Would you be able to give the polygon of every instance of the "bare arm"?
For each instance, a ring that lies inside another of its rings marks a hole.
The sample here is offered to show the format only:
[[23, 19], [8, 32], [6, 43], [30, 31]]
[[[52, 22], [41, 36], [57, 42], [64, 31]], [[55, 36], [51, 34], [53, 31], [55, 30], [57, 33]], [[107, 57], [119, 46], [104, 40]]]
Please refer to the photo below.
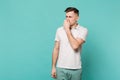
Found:
[[56, 64], [59, 52], [59, 44], [60, 46], [59, 41], [56, 41], [54, 47], [52, 55], [52, 72], [51, 73], [53, 78], [56, 78]]
[[79, 38], [74, 38], [70, 30], [70, 22], [67, 20], [65, 20], [64, 23], [64, 28], [66, 32], [67, 36], [72, 48], [73, 48], [76, 52], [81, 45], [82, 47], [82, 45], [84, 42], [85, 41]]
[[77, 38], [75, 39], [71, 33], [71, 31], [70, 30], [66, 30], [66, 33], [69, 41], [72, 47], [76, 52], [81, 45], [82, 47], [82, 45], [84, 42], [84, 40]]

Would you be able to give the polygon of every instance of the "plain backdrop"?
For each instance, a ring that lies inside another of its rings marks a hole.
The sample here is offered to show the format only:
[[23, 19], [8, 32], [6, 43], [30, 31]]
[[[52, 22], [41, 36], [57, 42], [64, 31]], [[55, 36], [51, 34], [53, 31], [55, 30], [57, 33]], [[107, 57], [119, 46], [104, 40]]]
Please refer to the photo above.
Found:
[[88, 36], [86, 42], [83, 46], [82, 55], [81, 53], [83, 71], [82, 80], [120, 80], [120, 35], [119, 37], [120, 31], [120, 4], [119, 6], [120, 1], [118, 0], [0, 0], [0, 80], [53, 80], [51, 77], [51, 68], [52, 52], [54, 45], [54, 41], [56, 30], [58, 27], [62, 26], [63, 22], [65, 18], [65, 14], [64, 10], [68, 7], [70, 6], [78, 8], [80, 12], [80, 19], [79, 21], [80, 25], [84, 26], [84, 27], [88, 28]]

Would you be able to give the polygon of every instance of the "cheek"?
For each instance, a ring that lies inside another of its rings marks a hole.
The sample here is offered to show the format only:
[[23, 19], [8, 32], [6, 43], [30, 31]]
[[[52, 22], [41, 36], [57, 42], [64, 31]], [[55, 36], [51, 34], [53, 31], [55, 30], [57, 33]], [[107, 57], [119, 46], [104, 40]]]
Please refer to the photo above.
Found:
[[75, 19], [71, 19], [70, 22], [71, 23], [75, 23], [77, 21]]
[[69, 19], [72, 24], [75, 20], [76, 19]]

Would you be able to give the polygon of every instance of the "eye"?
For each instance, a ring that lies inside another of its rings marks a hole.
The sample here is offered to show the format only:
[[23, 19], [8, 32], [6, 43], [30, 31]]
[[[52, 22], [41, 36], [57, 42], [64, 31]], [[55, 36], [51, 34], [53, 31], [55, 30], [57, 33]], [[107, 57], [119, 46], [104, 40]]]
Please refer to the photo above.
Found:
[[68, 18], [68, 16], [65, 17]]

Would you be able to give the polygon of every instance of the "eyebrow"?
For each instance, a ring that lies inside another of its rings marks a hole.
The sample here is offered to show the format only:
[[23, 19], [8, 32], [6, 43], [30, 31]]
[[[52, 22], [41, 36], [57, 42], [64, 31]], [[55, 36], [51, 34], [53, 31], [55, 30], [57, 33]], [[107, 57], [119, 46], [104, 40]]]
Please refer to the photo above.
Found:
[[65, 16], [68, 17], [73, 17], [71, 16]]

